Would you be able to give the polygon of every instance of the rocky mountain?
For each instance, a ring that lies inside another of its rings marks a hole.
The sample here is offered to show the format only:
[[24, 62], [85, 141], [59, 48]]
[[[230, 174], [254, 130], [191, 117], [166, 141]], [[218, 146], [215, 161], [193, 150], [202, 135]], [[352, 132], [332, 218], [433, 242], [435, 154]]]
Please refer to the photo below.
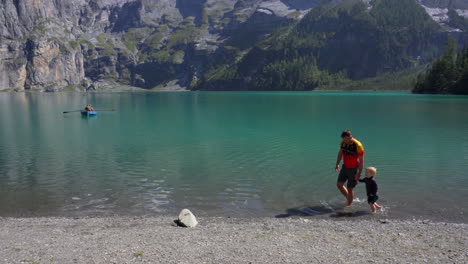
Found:
[[[459, 32], [466, 32], [468, 29], [465, 25], [468, 25], [468, 1], [462, 0], [418, 0], [419, 3], [431, 17], [435, 21], [439, 23], [446, 31]], [[458, 21], [462, 21], [461, 23]]]
[[[116, 83], [150, 89], [204, 89], [203, 85], [221, 68], [240, 64], [246, 57], [255, 58], [255, 52], [266, 40], [275, 41], [274, 35], [280, 37], [312, 21], [309, 12], [323, 6], [322, 0], [3, 0], [0, 4], [0, 90], [38, 90], [53, 91], [65, 89], [92, 89], [115, 86]], [[464, 34], [463, 24], [468, 13], [465, 1], [436, 1], [422, 0], [418, 2], [433, 19], [446, 27], [439, 31], [452, 31]], [[317, 67], [334, 73], [345, 72], [340, 68], [326, 63], [328, 55], [323, 55], [317, 60]], [[455, 18], [441, 20], [430, 10], [445, 9]], [[335, 5], [354, 5], [357, 0], [335, 0], [330, 2]], [[348, 32], [346, 36], [350, 41], [357, 38], [353, 32]], [[377, 1], [362, 1], [369, 9]], [[370, 75], [364, 70], [365, 74], [358, 74], [351, 78], [359, 78]], [[421, 54], [427, 52], [423, 46], [416, 46], [415, 50], [422, 49]], [[333, 54], [333, 50], [328, 50], [326, 54]], [[339, 49], [340, 44], [336, 42], [335, 48]], [[308, 36], [298, 36], [306, 40]], [[412, 56], [419, 55], [417, 50]], [[241, 77], [248, 79], [248, 75]]]
[[464, 0], [418, 0], [419, 3], [430, 8], [450, 9], [467, 10], [468, 8], [468, 2]]

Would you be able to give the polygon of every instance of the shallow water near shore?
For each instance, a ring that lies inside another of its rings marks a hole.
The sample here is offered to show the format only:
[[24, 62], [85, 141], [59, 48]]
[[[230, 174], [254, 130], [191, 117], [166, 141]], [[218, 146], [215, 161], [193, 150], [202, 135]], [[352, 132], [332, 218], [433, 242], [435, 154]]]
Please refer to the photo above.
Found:
[[[392, 218], [425, 218], [457, 222], [468, 222], [468, 202], [465, 198], [468, 188], [466, 167], [468, 163], [468, 97], [413, 95], [405, 93], [350, 93], [328, 92], [290, 93], [232, 92], [130, 93], [32, 93], [0, 94], [0, 216], [52, 216], [174, 214], [183, 208], [190, 208], [196, 215], [217, 216], [279, 216], [308, 215], [326, 217], [354, 216], [358, 219], [369, 217], [364, 184], [359, 184], [356, 189], [357, 198], [353, 208], [348, 211], [341, 209], [344, 199], [335, 186], [337, 174], [334, 170], [341, 130], [349, 128], [366, 149], [366, 166], [377, 166], [380, 202], [386, 209], [377, 215]], [[89, 102], [97, 109], [118, 109], [114, 112], [99, 112], [97, 117], [83, 117], [78, 113], [61, 114], [65, 111], [81, 109]]]

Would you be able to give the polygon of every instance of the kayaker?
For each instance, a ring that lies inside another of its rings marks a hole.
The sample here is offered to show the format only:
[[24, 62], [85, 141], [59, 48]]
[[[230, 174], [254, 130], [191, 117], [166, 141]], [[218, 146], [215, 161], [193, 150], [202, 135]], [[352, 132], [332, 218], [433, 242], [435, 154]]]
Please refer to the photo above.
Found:
[[87, 106], [83, 109], [86, 111], [95, 111], [91, 104], [90, 104], [86, 105]]

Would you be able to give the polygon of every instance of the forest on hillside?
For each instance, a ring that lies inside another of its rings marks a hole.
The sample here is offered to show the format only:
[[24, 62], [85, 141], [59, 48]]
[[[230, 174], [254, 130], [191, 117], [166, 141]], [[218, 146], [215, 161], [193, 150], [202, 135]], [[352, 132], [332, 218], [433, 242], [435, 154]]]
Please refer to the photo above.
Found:
[[444, 51], [444, 55], [431, 63], [426, 72], [419, 75], [417, 82], [413, 90], [414, 93], [446, 94], [468, 94], [468, 47], [463, 47], [465, 48], [457, 52], [457, 45], [453, 39], [449, 39]]

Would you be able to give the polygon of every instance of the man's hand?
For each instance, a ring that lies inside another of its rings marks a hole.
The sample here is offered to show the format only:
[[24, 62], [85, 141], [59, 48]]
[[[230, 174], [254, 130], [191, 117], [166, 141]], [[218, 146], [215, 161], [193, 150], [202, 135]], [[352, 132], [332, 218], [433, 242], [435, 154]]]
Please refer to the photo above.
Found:
[[339, 172], [340, 168], [340, 166], [339, 166], [342, 159], [342, 155], [343, 156], [341, 148], [340, 148], [338, 152], [336, 164], [335, 171], [338, 172]]
[[355, 178], [355, 179], [357, 182], [360, 178], [360, 173], [356, 173]]

